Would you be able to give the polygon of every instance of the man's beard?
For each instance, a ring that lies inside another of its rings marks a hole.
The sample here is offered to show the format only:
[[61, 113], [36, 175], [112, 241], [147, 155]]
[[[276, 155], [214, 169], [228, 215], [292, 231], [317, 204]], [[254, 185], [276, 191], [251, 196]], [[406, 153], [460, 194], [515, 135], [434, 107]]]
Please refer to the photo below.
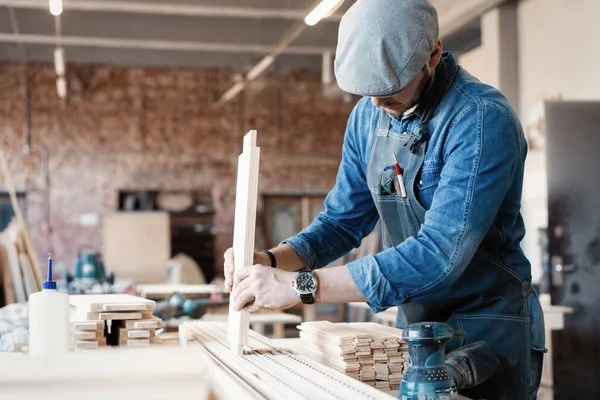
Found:
[[428, 71], [425, 67], [423, 70], [425, 76], [421, 80], [418, 85], [412, 98], [406, 103], [400, 102], [396, 100], [391, 99], [391, 104], [387, 104], [388, 102], [382, 106], [387, 110], [387, 112], [393, 115], [399, 116], [406, 112], [425, 100], [426, 96], [428, 95], [434, 79], [434, 75], [428, 72]]
[[413, 97], [410, 101], [406, 106], [408, 110], [412, 108], [418, 104], [424, 101], [425, 98], [428, 94], [431, 87], [433, 83], [433, 74], [430, 74], [428, 70], [424, 68], [425, 77], [421, 81]]

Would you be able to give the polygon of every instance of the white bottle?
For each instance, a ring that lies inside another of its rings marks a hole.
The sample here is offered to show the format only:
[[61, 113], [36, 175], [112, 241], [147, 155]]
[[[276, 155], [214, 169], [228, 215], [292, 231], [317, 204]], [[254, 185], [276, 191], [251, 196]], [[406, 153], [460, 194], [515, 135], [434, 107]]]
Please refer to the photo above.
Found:
[[69, 298], [68, 294], [56, 291], [56, 282], [52, 280], [52, 260], [49, 254], [48, 261], [48, 275], [47, 280], [43, 284], [43, 289], [41, 292], [33, 293], [29, 296], [29, 333], [28, 354], [32, 356], [41, 356], [61, 354], [69, 352]]

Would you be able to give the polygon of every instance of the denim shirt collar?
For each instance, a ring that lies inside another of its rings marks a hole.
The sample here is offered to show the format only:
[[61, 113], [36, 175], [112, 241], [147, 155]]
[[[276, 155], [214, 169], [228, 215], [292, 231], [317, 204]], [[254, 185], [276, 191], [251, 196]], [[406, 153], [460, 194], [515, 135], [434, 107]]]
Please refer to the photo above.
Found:
[[[449, 52], [442, 52], [442, 58], [445, 63], [446, 73], [447, 79], [449, 80], [453, 79], [456, 74], [458, 70], [458, 65], [453, 55]], [[422, 118], [426, 111], [425, 108], [427, 103], [426, 99], [422, 99], [422, 100], [414, 111], [404, 114], [396, 116], [397, 115], [390, 115], [397, 120], [410, 119], [415, 117]]]

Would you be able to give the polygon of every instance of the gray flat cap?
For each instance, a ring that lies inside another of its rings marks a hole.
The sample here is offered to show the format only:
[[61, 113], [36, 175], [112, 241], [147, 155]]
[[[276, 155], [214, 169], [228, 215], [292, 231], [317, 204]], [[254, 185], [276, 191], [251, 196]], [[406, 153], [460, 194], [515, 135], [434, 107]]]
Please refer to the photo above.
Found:
[[341, 89], [351, 94], [374, 97], [389, 97], [401, 92], [420, 71], [429, 59], [439, 38], [438, 16], [434, 7], [426, 0], [358, 0], [345, 14], [340, 22], [335, 64], [335, 76]]

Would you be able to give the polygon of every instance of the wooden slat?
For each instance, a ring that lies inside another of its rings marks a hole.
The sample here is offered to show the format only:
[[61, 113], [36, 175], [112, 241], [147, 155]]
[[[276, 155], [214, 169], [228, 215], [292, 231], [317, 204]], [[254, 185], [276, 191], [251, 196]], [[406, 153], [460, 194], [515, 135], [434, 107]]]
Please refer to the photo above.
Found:
[[[260, 149], [256, 145], [256, 131], [252, 130], [244, 136], [243, 151], [238, 160], [238, 166], [233, 246], [234, 250], [234, 272], [253, 264], [256, 221], [256, 214], [259, 172]], [[229, 326], [228, 337], [231, 351], [236, 354], [241, 355], [247, 342], [247, 333], [249, 329], [249, 319], [247, 310], [235, 311], [233, 307], [233, 301], [229, 303]]]
[[152, 328], [156, 329], [162, 327], [162, 322], [159, 318], [153, 317], [155, 318], [148, 319], [134, 320], [130, 320], [125, 322], [125, 328], [130, 329], [152, 329]]
[[75, 331], [94, 331], [104, 329], [104, 326], [105, 322], [100, 320], [97, 320], [93, 321], [76, 321], [71, 323], [71, 329]]
[[87, 312], [120, 311], [151, 311], [155, 309], [156, 305], [155, 301], [136, 296], [124, 294], [97, 294], [95, 295], [71, 295], [69, 298], [69, 302], [72, 306], [76, 307], [78, 311]]
[[[139, 312], [111, 312], [99, 313], [89, 312], [86, 317], [90, 320], [98, 320], [96, 319], [105, 320], [138, 320], [143, 318], [143, 313]], [[148, 315], [146, 318], [150, 317]]]
[[4, 240], [3, 239], [4, 234], [0, 234], [0, 267], [2, 274], [2, 283], [4, 291], [4, 299], [6, 304], [11, 304], [16, 301], [15, 297], [15, 293], [13, 287], [13, 281], [9, 263], [7, 253], [4, 245], [3, 244]]
[[4, 153], [0, 151], [0, 164], [1, 164], [12, 205], [14, 212], [23, 234], [25, 245], [32, 268], [32, 274], [35, 279], [34, 284], [37, 292], [42, 290], [42, 280], [39, 267], [37, 260], [37, 254], [34, 249], [26, 223], [23, 216], [22, 211], [17, 198], [16, 192]]
[[19, 258], [12, 236], [14, 233], [12, 229], [9, 229], [2, 234], [4, 241], [4, 247], [6, 251], [7, 258], [10, 269], [14, 292], [16, 301], [20, 303], [28, 301], [27, 300], [22, 272], [20, 267]]

